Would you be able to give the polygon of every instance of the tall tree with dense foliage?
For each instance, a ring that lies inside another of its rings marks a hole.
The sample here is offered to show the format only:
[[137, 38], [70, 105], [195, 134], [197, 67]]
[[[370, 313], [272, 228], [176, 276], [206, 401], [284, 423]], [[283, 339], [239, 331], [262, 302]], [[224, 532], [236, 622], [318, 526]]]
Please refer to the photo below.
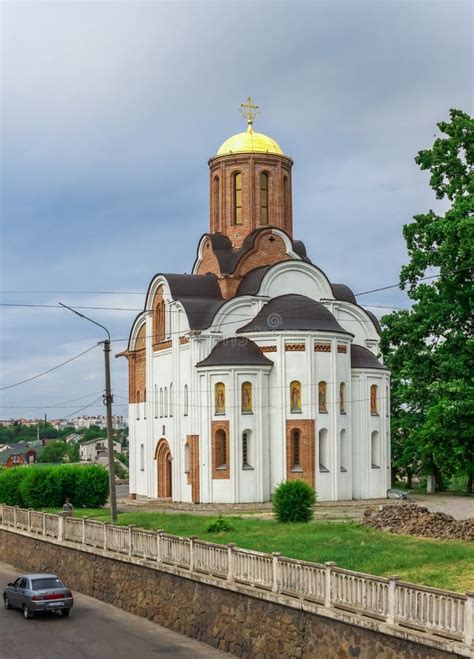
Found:
[[[456, 475], [468, 477], [468, 491], [472, 492], [474, 467], [474, 391], [473, 368], [474, 362], [473, 315], [474, 289], [474, 120], [463, 111], [452, 109], [449, 122], [439, 122], [438, 127], [442, 134], [429, 149], [420, 151], [415, 159], [420, 168], [430, 173], [430, 184], [438, 200], [444, 200], [445, 212], [438, 214], [432, 210], [415, 216], [412, 222], [403, 227], [410, 262], [401, 269], [400, 284], [413, 302], [411, 309], [400, 311], [384, 317], [381, 347], [393, 377], [392, 412], [392, 434], [395, 451], [395, 469], [409, 474], [415, 472], [434, 473], [438, 488], [442, 487], [442, 477]], [[440, 274], [431, 280], [425, 277]]]

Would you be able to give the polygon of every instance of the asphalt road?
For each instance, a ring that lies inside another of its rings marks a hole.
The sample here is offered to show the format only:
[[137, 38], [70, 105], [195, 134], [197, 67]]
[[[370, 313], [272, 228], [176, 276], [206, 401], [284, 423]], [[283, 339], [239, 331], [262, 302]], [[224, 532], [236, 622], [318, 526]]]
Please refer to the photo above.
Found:
[[[186, 637], [87, 596], [74, 592], [75, 603], [69, 618], [54, 614], [43, 614], [31, 620], [25, 620], [20, 610], [5, 610], [2, 598], [0, 611], [0, 659], [125, 659], [145, 659], [150, 657], [197, 658], [229, 657], [231, 655], [216, 650], [202, 643]], [[0, 584], [2, 593], [5, 584], [21, 572], [0, 561]]]

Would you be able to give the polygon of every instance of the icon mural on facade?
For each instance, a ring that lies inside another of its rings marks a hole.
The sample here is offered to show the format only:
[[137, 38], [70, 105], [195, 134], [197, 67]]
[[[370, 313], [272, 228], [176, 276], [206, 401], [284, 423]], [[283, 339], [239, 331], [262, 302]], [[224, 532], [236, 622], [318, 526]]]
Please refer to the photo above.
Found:
[[253, 409], [252, 408], [252, 386], [250, 382], [243, 382], [241, 389], [241, 409], [242, 413], [252, 413]]
[[370, 410], [372, 415], [376, 415], [378, 414], [377, 405], [377, 385], [371, 385], [370, 390]]
[[290, 408], [291, 412], [301, 412], [301, 383], [298, 381], [292, 381], [290, 384]]
[[318, 387], [319, 413], [327, 413], [327, 383], [324, 381], [320, 381]]
[[220, 382], [215, 384], [215, 414], [225, 414], [225, 403], [226, 405], [225, 396], [225, 384]]

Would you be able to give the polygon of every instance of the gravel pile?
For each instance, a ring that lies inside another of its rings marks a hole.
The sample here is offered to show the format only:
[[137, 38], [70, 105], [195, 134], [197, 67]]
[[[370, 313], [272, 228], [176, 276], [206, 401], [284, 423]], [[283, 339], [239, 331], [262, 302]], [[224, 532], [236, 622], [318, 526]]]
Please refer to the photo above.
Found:
[[430, 512], [427, 508], [411, 503], [400, 503], [399, 505], [381, 506], [379, 510], [369, 509], [365, 510], [363, 523], [369, 527], [395, 533], [406, 534], [424, 537], [458, 539], [474, 541], [474, 518], [462, 520], [456, 520], [450, 515], [438, 512]]

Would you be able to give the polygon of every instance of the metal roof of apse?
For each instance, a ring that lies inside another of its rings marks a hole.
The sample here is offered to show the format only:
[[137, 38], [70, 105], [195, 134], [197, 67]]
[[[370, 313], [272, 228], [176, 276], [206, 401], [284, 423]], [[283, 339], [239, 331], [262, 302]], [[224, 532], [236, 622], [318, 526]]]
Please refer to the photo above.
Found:
[[388, 370], [386, 366], [381, 363], [370, 350], [362, 346], [351, 344], [351, 367], [356, 368], [371, 369]]
[[268, 331], [283, 331], [287, 330], [304, 331], [329, 331], [353, 336], [341, 326], [331, 312], [321, 303], [302, 295], [292, 294], [287, 294], [272, 299], [265, 305], [251, 322], [240, 328], [237, 332]]
[[233, 337], [221, 341], [215, 345], [208, 357], [196, 364], [197, 367], [220, 366], [248, 366], [252, 365], [257, 366], [272, 366], [273, 362], [264, 355], [256, 344], [252, 340], [242, 337]]

